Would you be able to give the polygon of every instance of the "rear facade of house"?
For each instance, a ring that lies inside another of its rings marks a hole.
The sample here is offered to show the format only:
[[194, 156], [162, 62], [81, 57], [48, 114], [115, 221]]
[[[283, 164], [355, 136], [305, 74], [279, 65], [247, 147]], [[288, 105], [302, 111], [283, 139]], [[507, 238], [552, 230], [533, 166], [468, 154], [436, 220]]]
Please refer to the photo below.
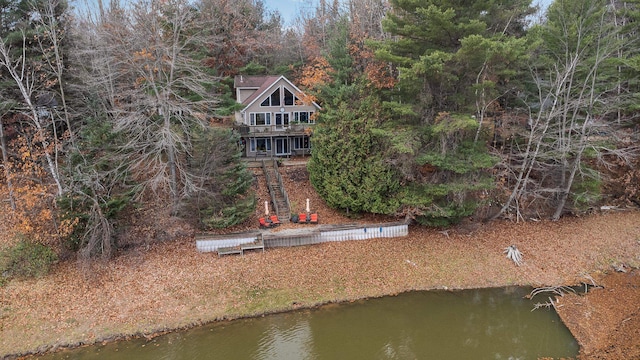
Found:
[[236, 101], [243, 105], [243, 109], [235, 113], [235, 129], [240, 132], [244, 157], [284, 157], [309, 154], [311, 150], [310, 138], [312, 125], [316, 122], [314, 114], [321, 109], [315, 102], [304, 102], [305, 97], [304, 93], [283, 76], [255, 76], [237, 75], [234, 80], [234, 86], [236, 94]]

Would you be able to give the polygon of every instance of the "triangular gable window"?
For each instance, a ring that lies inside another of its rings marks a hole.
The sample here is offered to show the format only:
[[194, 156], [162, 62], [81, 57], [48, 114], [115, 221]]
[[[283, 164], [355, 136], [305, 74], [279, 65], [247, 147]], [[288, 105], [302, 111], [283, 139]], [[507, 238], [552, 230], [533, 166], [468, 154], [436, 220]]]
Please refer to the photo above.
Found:
[[261, 103], [261, 106], [280, 106], [281, 101], [280, 96], [280, 89], [278, 88], [267, 98]]
[[284, 92], [284, 105], [287, 106], [291, 106], [295, 105], [297, 99], [296, 96], [287, 89], [285, 87]]

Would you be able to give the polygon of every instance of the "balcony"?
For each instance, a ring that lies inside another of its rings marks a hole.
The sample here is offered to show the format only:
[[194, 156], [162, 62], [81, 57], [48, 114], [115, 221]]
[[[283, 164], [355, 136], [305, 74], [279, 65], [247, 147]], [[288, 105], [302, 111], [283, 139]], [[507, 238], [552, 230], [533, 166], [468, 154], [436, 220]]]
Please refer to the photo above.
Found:
[[291, 123], [287, 125], [263, 125], [251, 126], [243, 124], [235, 124], [234, 128], [239, 132], [241, 136], [252, 135], [309, 135], [309, 129], [313, 128], [314, 123]]

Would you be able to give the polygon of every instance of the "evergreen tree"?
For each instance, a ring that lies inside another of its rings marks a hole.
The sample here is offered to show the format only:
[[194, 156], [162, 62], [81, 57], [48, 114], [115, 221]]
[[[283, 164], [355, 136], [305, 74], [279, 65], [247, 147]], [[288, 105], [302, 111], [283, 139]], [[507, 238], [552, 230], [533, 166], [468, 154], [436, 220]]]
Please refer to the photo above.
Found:
[[488, 153], [484, 143], [473, 142], [473, 134], [477, 125], [475, 119], [467, 115], [453, 115], [442, 111], [436, 118], [431, 126], [409, 126], [417, 136], [411, 152], [412, 156], [406, 160], [405, 166], [408, 170], [406, 184], [401, 194], [404, 213], [423, 224], [433, 226], [445, 226], [456, 223], [473, 213], [483, 203], [482, 191], [493, 188], [493, 180], [487, 170], [491, 168], [497, 163], [498, 159]]
[[197, 190], [184, 200], [183, 211], [185, 217], [192, 216], [198, 214], [200, 228], [222, 228], [235, 225], [247, 219], [255, 210], [256, 200], [250, 188], [253, 182], [253, 177], [242, 160], [239, 145], [240, 140], [239, 135], [229, 130], [208, 127], [193, 134], [194, 148], [189, 163], [189, 170], [197, 179]]
[[312, 157], [308, 165], [311, 182], [320, 195], [330, 206], [355, 213], [366, 212], [384, 214], [393, 214], [397, 211], [399, 204], [397, 197], [400, 183], [396, 172], [386, 160], [388, 140], [384, 133], [378, 130], [381, 113], [380, 104], [375, 96], [363, 94], [363, 89], [356, 85], [348, 86], [342, 85], [336, 90], [341, 96], [334, 98], [335, 106], [327, 106], [327, 110], [320, 114], [312, 139], [313, 148]]
[[391, 0], [392, 9], [384, 20], [384, 28], [394, 37], [376, 45], [378, 57], [395, 65], [399, 73], [397, 90], [401, 92], [403, 101], [412, 101], [416, 106], [421, 120], [429, 122], [440, 112], [474, 111], [479, 96], [478, 85], [481, 81], [488, 80], [497, 85], [502, 83], [502, 89], [496, 89], [497, 94], [508, 93], [509, 83], [514, 78], [514, 74], [504, 70], [506, 66], [513, 68], [523, 49], [523, 44], [516, 44], [515, 48], [499, 45], [523, 34], [527, 16], [535, 10], [530, 7], [530, 0], [506, 1], [443, 1]]
[[[470, 34], [459, 43], [450, 44], [442, 38], [431, 43], [435, 24], [416, 29], [425, 25], [412, 17], [419, 5], [403, 2], [406, 19], [391, 15], [389, 20], [404, 23], [394, 35], [407, 34], [383, 43], [372, 43], [381, 59], [394, 62], [400, 74], [397, 86], [389, 90], [394, 81], [385, 80], [386, 74], [371, 68], [364, 58], [356, 57], [349, 50], [359, 46], [340, 21], [334, 22], [326, 40], [327, 71], [323, 85], [316, 87], [324, 104], [313, 137], [313, 154], [309, 164], [310, 178], [315, 188], [329, 205], [350, 211], [403, 215], [429, 225], [445, 225], [456, 222], [473, 212], [479, 203], [475, 192], [493, 186], [485, 171], [496, 163], [496, 159], [488, 155], [483, 142], [474, 141], [478, 133], [478, 123], [472, 116], [441, 113], [428, 121], [423, 114], [436, 109], [421, 90], [436, 77], [444, 84], [460, 74], [476, 73], [467, 77], [464, 90], [441, 95], [449, 103], [464, 104], [465, 99], [488, 99], [481, 105], [484, 112], [497, 91], [499, 81], [513, 76], [503, 63], [521, 61], [525, 43], [501, 33], [494, 38], [486, 38], [475, 33], [489, 33], [492, 25], [463, 19], [478, 9], [460, 15], [457, 35]], [[424, 72], [424, 57], [430, 55], [448, 57], [451, 70], [447, 76], [442, 71], [430, 79]], [[447, 10], [448, 19], [453, 19], [454, 10]], [[468, 102], [465, 106], [474, 106], [475, 102]], [[417, 55], [421, 51], [428, 55]]]
[[639, 44], [640, 40], [638, 36], [640, 32], [640, 0], [628, 0], [619, 2], [617, 1], [613, 2], [616, 7], [617, 12], [613, 14], [612, 19], [613, 24], [620, 30], [618, 37], [625, 45], [618, 53], [619, 77], [618, 87], [616, 92], [616, 96], [621, 97], [622, 104], [620, 117], [635, 119], [636, 124], [640, 121], [638, 118], [637, 113], [640, 108], [640, 48]]
[[63, 224], [67, 224], [72, 230], [64, 243], [66, 249], [78, 253], [81, 259], [86, 260], [96, 257], [110, 258], [117, 246], [116, 241], [117, 223], [121, 218], [122, 210], [136, 206], [136, 196], [140, 193], [140, 189], [132, 179], [126, 165], [118, 154], [123, 138], [120, 134], [114, 131], [111, 123], [105, 113], [94, 103], [93, 112], [89, 109], [85, 109], [86, 119], [78, 134], [76, 146], [67, 159], [69, 191], [58, 199], [58, 205], [61, 210], [60, 216]]

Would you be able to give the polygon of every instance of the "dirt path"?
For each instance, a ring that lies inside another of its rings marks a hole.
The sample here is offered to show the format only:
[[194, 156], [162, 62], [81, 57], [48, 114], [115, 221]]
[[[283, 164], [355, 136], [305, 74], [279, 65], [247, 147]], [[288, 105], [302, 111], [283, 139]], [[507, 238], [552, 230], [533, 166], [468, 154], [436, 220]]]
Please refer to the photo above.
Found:
[[[582, 346], [582, 359], [607, 359], [640, 358], [640, 322], [638, 311], [640, 304], [637, 271], [631, 275], [610, 277], [602, 275], [623, 263], [633, 269], [640, 267], [640, 211], [630, 211], [595, 215], [584, 218], [569, 218], [556, 222], [519, 223], [497, 222], [485, 226], [476, 225], [444, 232], [412, 226], [408, 237], [345, 242], [293, 248], [272, 249], [265, 252], [219, 258], [215, 253], [197, 254], [193, 236], [185, 236], [179, 240], [138, 247], [107, 263], [96, 264], [90, 269], [81, 269], [74, 262], [58, 264], [51, 275], [38, 280], [12, 281], [0, 290], [0, 356], [50, 350], [62, 345], [76, 345], [191, 326], [217, 320], [310, 306], [329, 302], [387, 295], [412, 290], [443, 288], [456, 289], [514, 285], [557, 286], [591, 281], [591, 276], [606, 288], [592, 291], [585, 297], [563, 297], [558, 306], [561, 315]], [[354, 221], [329, 209], [313, 192], [303, 169], [292, 167], [283, 172], [292, 204], [299, 207], [304, 206], [306, 198], [311, 198], [312, 210], [319, 212], [322, 223], [371, 222], [385, 220], [371, 215]], [[503, 248], [515, 243], [524, 255], [524, 265], [517, 267], [503, 255]], [[247, 226], [256, 228], [260, 210], [256, 210], [256, 218], [249, 221]], [[241, 225], [232, 231], [244, 230]]]

